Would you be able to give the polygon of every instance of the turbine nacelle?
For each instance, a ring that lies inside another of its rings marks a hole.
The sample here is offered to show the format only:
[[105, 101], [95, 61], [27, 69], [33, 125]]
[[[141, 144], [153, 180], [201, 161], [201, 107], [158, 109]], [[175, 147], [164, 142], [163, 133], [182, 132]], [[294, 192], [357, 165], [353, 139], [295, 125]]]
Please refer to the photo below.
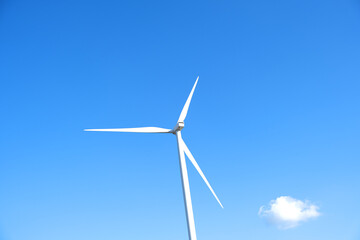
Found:
[[184, 122], [178, 122], [173, 129], [172, 132], [173, 133], [175, 134], [177, 131], [181, 131], [184, 127]]

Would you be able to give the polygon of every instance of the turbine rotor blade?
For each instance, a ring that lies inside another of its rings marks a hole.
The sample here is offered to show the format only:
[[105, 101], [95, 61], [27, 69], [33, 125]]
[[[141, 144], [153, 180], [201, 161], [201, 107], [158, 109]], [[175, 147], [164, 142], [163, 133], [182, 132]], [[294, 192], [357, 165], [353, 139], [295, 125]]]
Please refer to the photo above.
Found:
[[182, 138], [181, 137], [181, 141], [183, 148], [183, 149], [185, 153], [188, 157], [200, 175], [212, 193], [213, 195], [216, 199], [222, 208], [223, 208], [223, 206], [212, 188], [210, 184], [203, 173], [196, 161], [195, 159], [186, 145]]
[[195, 89], [198, 81], [199, 77], [197, 77], [196, 81], [191, 91], [190, 95], [189, 95], [185, 104], [183, 108], [179, 118], [178, 121], [179, 122], [184, 122], [185, 119], [188, 111], [191, 100]]
[[121, 128], [103, 129], [84, 129], [84, 131], [91, 131], [108, 132], [126, 132], [145, 133], [172, 133], [172, 130], [170, 129], [161, 128], [157, 127], [142, 127], [138, 128]]

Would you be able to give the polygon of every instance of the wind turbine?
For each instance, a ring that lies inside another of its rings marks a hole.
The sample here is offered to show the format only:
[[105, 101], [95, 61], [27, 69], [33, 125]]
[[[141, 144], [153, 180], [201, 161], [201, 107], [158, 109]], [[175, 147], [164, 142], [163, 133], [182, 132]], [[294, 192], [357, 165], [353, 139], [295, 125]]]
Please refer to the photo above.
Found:
[[192, 240], [196, 240], [196, 235], [194, 218], [191, 198], [189, 182], [186, 164], [185, 157], [185, 153], [189, 159], [196, 169], [222, 208], [224, 208], [208, 181], [197, 163], [195, 159], [186, 145], [181, 136], [181, 131], [184, 127], [184, 121], [186, 117], [192, 97], [198, 81], [199, 77], [197, 77], [196, 81], [191, 91], [183, 108], [179, 118], [174, 128], [172, 129], [168, 129], [156, 127], [125, 128], [101, 129], [86, 129], [83, 131], [90, 131], [113, 132], [125, 132], [148, 133], [171, 133], [176, 135], [181, 174], [183, 192], [186, 214], [189, 239]]

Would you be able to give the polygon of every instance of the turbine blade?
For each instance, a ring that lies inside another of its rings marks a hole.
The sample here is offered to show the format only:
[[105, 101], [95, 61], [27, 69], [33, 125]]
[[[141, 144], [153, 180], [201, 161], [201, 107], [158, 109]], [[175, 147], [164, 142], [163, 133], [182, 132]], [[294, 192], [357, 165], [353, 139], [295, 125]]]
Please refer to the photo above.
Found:
[[179, 122], [184, 122], [185, 119], [188, 111], [191, 100], [195, 89], [198, 81], [199, 77], [197, 77], [196, 81], [191, 91], [190, 95], [189, 95], [185, 104], [183, 108], [179, 118], [178, 121]]
[[138, 128], [121, 128], [103, 129], [84, 129], [84, 131], [93, 131], [110, 132], [127, 132], [146, 133], [171, 133], [172, 131], [171, 129], [167, 129], [155, 127], [142, 127]]
[[210, 184], [203, 173], [196, 161], [195, 159], [188, 148], [183, 140], [181, 138], [181, 144], [182, 142], [183, 149], [185, 153], [188, 157], [200, 175], [212, 193], [222, 208], [223, 208], [223, 206], [212, 188]]

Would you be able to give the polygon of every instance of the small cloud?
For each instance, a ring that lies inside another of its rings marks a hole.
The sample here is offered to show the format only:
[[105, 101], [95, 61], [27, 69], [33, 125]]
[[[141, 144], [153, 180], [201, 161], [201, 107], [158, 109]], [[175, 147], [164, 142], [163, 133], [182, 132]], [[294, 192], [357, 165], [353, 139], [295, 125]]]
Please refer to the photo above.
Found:
[[308, 201], [303, 201], [295, 199], [289, 196], [282, 196], [270, 201], [269, 206], [261, 206], [258, 213], [261, 217], [265, 218], [268, 222], [275, 225], [281, 229], [286, 229], [293, 228], [297, 226], [302, 222], [304, 222], [310, 219], [316, 218], [321, 215], [318, 211], [318, 206], [312, 204]]

